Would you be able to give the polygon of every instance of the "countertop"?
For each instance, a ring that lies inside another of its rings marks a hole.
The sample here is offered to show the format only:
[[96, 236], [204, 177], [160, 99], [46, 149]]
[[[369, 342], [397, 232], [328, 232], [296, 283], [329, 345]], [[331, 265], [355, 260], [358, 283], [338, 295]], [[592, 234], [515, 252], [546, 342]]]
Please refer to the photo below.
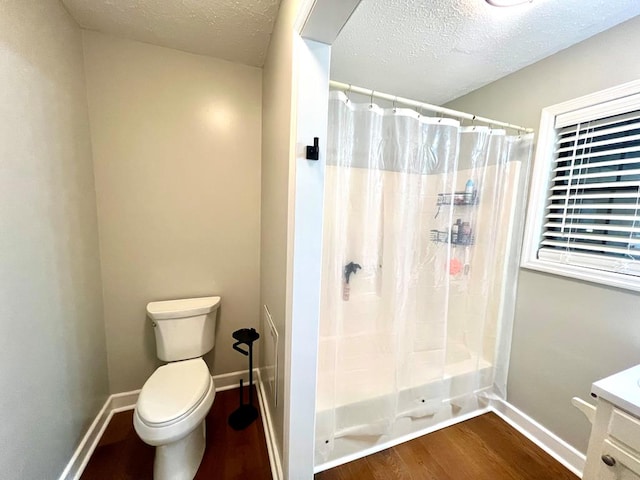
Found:
[[635, 416], [640, 418], [640, 365], [638, 365], [598, 381], [592, 384], [591, 392], [601, 398], [622, 409]]

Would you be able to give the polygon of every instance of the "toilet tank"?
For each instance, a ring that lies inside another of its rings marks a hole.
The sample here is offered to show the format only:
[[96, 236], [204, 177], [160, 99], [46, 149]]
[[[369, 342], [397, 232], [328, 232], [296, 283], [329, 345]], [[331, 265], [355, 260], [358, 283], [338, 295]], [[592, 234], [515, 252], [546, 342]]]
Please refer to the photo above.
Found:
[[203, 356], [213, 348], [215, 341], [215, 329], [217, 310], [220, 304], [220, 296], [153, 302], [147, 304], [147, 313], [152, 322], [155, 334], [157, 355], [159, 359], [169, 362], [189, 359]]

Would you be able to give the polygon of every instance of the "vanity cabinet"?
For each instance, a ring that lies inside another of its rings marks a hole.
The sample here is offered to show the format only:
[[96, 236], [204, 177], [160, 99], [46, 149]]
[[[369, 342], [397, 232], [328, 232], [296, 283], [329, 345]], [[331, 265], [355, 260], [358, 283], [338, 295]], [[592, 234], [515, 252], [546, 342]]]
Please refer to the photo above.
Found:
[[589, 443], [583, 480], [640, 480], [640, 420], [617, 408], [606, 400], [598, 399], [597, 407]]
[[640, 376], [640, 365], [595, 383], [592, 387], [592, 394], [597, 400], [595, 412], [590, 418], [593, 424], [589, 442], [583, 480], [640, 480], [640, 387], [638, 383]]

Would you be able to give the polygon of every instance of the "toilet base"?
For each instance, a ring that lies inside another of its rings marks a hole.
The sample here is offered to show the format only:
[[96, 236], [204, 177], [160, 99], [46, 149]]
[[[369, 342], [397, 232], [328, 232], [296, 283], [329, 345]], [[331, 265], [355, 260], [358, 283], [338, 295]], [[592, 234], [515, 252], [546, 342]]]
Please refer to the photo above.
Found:
[[157, 446], [155, 451], [154, 470], [154, 480], [193, 480], [198, 470], [204, 454], [206, 443], [206, 427], [204, 419], [192, 432], [185, 437], [175, 442], [165, 445]]

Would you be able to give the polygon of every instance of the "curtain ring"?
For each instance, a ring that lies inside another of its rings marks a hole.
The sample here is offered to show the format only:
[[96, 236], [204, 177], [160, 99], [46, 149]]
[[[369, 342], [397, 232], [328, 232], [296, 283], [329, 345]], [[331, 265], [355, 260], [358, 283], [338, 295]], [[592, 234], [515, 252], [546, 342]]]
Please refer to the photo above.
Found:
[[476, 117], [476, 115], [473, 115], [472, 120], [472, 131], [475, 131], [476, 129], [475, 123]]
[[345, 90], [345, 95], [347, 99], [347, 103], [351, 102], [350, 98], [349, 94], [350, 95], [352, 89], [352, 85], [350, 84], [348, 84], [348, 87], [346, 91]]
[[397, 101], [397, 97], [395, 97], [393, 101], [393, 113], [395, 114], [397, 111], [397, 107], [396, 103]]
[[374, 108], [373, 107], [374, 90], [371, 90], [370, 99], [370, 109]]

